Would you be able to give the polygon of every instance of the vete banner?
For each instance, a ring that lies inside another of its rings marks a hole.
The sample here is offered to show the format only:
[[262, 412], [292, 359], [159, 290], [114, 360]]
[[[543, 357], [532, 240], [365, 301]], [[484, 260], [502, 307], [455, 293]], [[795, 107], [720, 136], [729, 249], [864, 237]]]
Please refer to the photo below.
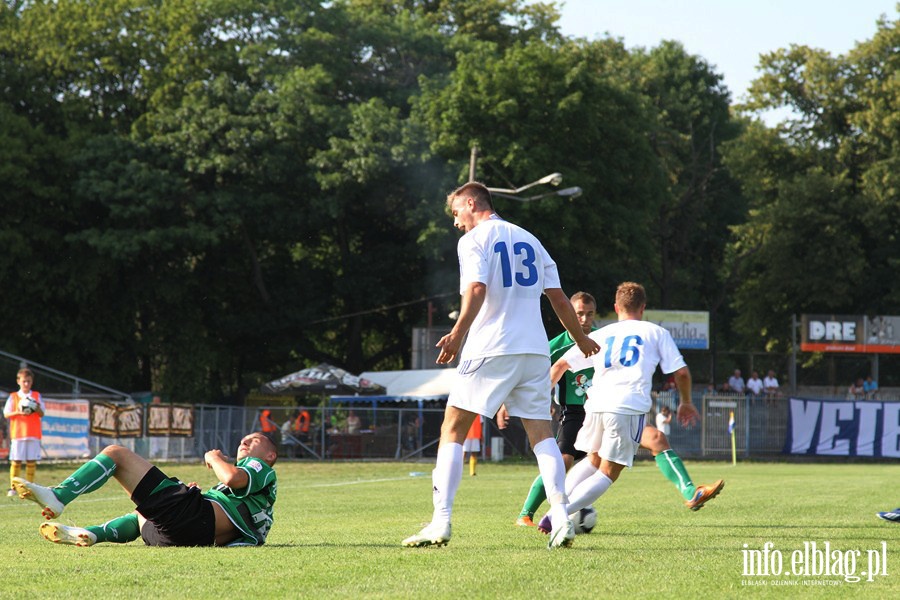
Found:
[[900, 457], [900, 402], [817, 400], [791, 398], [789, 402], [789, 417], [784, 452], [790, 454], [830, 456]]

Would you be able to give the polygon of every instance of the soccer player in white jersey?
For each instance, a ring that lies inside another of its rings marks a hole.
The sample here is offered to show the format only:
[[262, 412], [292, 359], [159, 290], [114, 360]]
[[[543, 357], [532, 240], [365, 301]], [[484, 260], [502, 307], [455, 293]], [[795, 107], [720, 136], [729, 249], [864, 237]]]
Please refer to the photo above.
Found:
[[451, 193], [446, 200], [456, 228], [465, 232], [458, 243], [460, 274], [461, 311], [453, 330], [436, 343], [441, 349], [437, 362], [444, 365], [455, 359], [468, 333], [444, 415], [436, 464], [432, 474], [434, 511], [430, 524], [402, 542], [405, 547], [445, 545], [451, 537], [451, 515], [454, 498], [463, 474], [463, 441], [477, 413], [490, 420], [504, 402], [511, 416], [520, 416], [534, 451], [547, 490], [552, 526], [548, 547], [571, 546], [575, 533], [568, 515], [568, 501], [564, 492], [565, 466], [551, 431], [549, 346], [541, 318], [540, 297], [545, 293], [559, 319], [577, 345], [573, 350], [587, 357], [597, 352], [600, 347], [583, 332], [569, 300], [561, 288], [556, 265], [537, 238], [525, 230], [500, 218], [494, 211], [489, 190], [481, 183], [469, 182]]
[[[589, 454], [568, 472], [565, 488], [570, 497], [570, 515], [594, 503], [617, 479], [624, 468], [632, 466], [634, 456], [640, 444], [645, 415], [652, 407], [651, 388], [653, 375], [658, 365], [665, 374], [673, 374], [680, 399], [677, 414], [678, 421], [686, 426], [699, 421], [699, 415], [691, 400], [691, 377], [690, 372], [670, 333], [656, 324], [641, 320], [646, 306], [646, 294], [642, 285], [626, 281], [618, 286], [614, 306], [619, 321], [592, 332], [590, 336], [601, 345], [600, 353], [587, 358], [576, 351], [569, 351], [552, 366], [551, 379], [556, 382], [567, 370], [578, 371], [593, 366], [595, 370], [592, 387], [588, 389], [584, 424], [576, 439], [575, 448]], [[721, 479], [708, 489], [707, 500], [718, 494], [724, 484]]]

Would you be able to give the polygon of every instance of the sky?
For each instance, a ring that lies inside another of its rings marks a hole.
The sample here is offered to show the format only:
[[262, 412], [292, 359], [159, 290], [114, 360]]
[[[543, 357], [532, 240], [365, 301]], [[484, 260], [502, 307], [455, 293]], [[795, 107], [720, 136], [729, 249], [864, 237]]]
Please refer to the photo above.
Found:
[[687, 51], [704, 59], [722, 76], [734, 102], [740, 101], [755, 78], [759, 55], [795, 44], [824, 49], [835, 56], [844, 54], [859, 42], [871, 39], [875, 34], [879, 17], [884, 14], [892, 21], [898, 19], [897, 0], [557, 0], [562, 6], [559, 26], [564, 35], [594, 40], [609, 35], [623, 40], [627, 48], [638, 46], [652, 49], [663, 40], [679, 40]]

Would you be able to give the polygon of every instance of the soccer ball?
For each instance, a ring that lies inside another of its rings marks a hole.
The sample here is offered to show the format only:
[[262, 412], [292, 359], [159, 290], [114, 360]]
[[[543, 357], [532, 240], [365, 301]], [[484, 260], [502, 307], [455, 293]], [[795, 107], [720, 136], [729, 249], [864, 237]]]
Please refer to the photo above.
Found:
[[576, 534], [583, 534], [590, 533], [596, 525], [597, 517], [596, 510], [591, 506], [580, 509], [577, 513], [571, 516], [574, 528]]
[[36, 401], [31, 398], [25, 398], [20, 401], [18, 406], [19, 412], [29, 415], [37, 411], [38, 405]]

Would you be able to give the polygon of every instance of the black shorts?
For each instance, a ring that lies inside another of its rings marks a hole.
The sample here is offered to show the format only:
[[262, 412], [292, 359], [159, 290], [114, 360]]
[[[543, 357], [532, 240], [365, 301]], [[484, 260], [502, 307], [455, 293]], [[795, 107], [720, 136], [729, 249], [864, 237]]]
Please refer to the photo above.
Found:
[[563, 409], [562, 415], [560, 419], [560, 426], [557, 436], [557, 442], [560, 452], [565, 455], [570, 455], [574, 457], [576, 461], [585, 457], [587, 453], [575, 449], [574, 445], [578, 432], [584, 423], [585, 415], [584, 405], [565, 405]]
[[210, 546], [214, 544], [215, 536], [215, 514], [212, 504], [202, 496], [199, 488], [187, 486], [173, 478], [167, 478], [157, 467], [152, 467], [135, 488], [131, 497], [136, 506], [136, 511], [147, 520], [141, 528], [141, 536], [146, 545], [153, 546]]

